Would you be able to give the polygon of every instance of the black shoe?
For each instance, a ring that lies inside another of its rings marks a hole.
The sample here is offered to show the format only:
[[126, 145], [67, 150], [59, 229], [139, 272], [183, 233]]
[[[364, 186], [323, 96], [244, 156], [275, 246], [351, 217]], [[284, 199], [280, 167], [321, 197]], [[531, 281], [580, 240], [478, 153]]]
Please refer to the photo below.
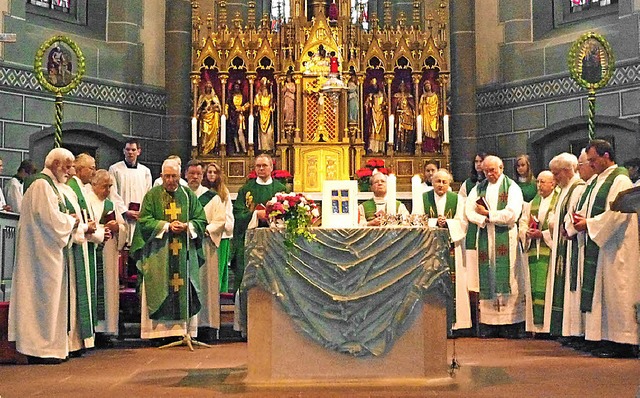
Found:
[[64, 362], [64, 359], [56, 358], [50, 358], [31, 356], [27, 356], [27, 361], [29, 365], [55, 365], [60, 364]]
[[499, 337], [510, 339], [523, 339], [526, 335], [525, 333], [524, 322], [519, 323], [503, 325], [498, 326]]
[[114, 346], [113, 342], [111, 340], [110, 336], [101, 333], [95, 335], [95, 341], [94, 343], [96, 348], [104, 349], [109, 348], [113, 348]]
[[637, 352], [634, 346], [629, 344], [623, 344], [605, 341], [601, 346], [601, 347], [592, 351], [592, 355], [601, 358], [637, 358], [638, 356]]
[[479, 328], [478, 337], [483, 338], [495, 338], [499, 337], [499, 331], [498, 327], [499, 326], [480, 323]]
[[86, 350], [84, 349], [80, 349], [78, 350], [69, 352], [69, 358], [79, 358], [83, 356]]

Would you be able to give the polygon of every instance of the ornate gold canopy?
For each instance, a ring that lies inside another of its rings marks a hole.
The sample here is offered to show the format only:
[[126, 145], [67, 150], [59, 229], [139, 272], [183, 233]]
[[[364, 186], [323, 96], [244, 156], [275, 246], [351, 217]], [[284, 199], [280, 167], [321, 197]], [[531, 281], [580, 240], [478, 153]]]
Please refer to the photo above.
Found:
[[397, 176], [400, 189], [408, 189], [412, 175], [421, 172], [426, 160], [434, 160], [448, 168], [449, 151], [443, 116], [447, 114], [446, 106], [449, 75], [447, 46], [448, 6], [446, 1], [413, 0], [410, 24], [405, 11], [395, 9], [389, 0], [382, 2], [382, 22], [374, 9], [366, 10], [360, 0], [355, 3], [360, 9], [357, 17], [352, 17], [351, 0], [313, 1], [291, 0], [288, 20], [266, 14], [256, 19], [256, 1], [249, 1], [246, 9], [236, 10], [219, 0], [203, 23], [197, 1], [193, 1], [193, 69], [191, 77], [194, 104], [192, 140], [194, 156], [207, 160], [217, 160], [227, 172], [232, 187], [241, 185], [252, 168], [253, 159], [258, 152], [269, 152], [277, 161], [276, 167], [289, 170], [294, 175], [294, 190], [319, 192], [325, 179], [348, 179], [370, 158], [382, 158]]

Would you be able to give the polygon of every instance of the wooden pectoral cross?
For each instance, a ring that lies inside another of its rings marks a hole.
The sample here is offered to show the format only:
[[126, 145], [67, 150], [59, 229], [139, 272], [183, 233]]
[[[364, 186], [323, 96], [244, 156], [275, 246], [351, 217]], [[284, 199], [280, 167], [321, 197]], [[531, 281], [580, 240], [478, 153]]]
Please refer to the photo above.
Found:
[[170, 284], [173, 288], [174, 293], [177, 293], [180, 289], [180, 287], [184, 285], [184, 279], [183, 279], [179, 277], [179, 273], [174, 273], [172, 278], [170, 282]]

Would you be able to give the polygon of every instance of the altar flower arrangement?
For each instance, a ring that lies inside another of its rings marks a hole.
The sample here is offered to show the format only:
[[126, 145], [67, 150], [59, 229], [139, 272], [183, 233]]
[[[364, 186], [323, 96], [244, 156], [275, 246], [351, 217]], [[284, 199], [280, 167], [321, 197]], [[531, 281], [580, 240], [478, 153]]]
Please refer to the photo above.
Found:
[[385, 166], [385, 160], [377, 158], [370, 158], [365, 164], [365, 166], [357, 170], [355, 177], [358, 181], [358, 186], [360, 191], [363, 192], [370, 191], [370, 178], [373, 174], [374, 170], [383, 174], [388, 175], [389, 171]]
[[270, 219], [277, 224], [284, 224], [285, 232], [285, 246], [289, 248], [293, 248], [295, 240], [299, 237], [302, 237], [308, 241], [312, 241], [316, 236], [309, 231], [309, 229], [320, 215], [318, 207], [314, 201], [301, 193], [279, 193], [266, 203], [266, 212]]

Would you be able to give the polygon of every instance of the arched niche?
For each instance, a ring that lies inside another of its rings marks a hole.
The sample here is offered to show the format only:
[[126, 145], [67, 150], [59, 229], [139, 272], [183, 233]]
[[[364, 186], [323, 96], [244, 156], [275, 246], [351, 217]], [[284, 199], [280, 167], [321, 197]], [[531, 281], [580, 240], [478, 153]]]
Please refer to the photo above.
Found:
[[[556, 155], [563, 152], [569, 152], [578, 156], [588, 142], [588, 125], [586, 116], [580, 116], [556, 123], [538, 132], [532, 134], [529, 140], [529, 144], [531, 149], [530, 153], [534, 155], [534, 170], [541, 170], [548, 169], [548, 162]], [[637, 149], [640, 143], [640, 135], [638, 129], [638, 124], [611, 116], [595, 116], [596, 137], [610, 141], [614, 147], [617, 163], [621, 165], [623, 161], [637, 156]]]
[[[112, 164], [123, 159], [123, 155], [122, 151], [126, 138], [119, 133], [105, 127], [94, 124], [81, 122], [71, 122], [62, 124], [62, 147], [67, 148], [75, 154], [85, 152], [95, 157], [96, 161], [96, 167], [106, 169]], [[44, 159], [49, 151], [53, 148], [54, 142], [55, 126], [51, 126], [42, 130], [32, 134], [29, 138], [30, 157], [36, 161], [39, 166], [44, 164]]]

